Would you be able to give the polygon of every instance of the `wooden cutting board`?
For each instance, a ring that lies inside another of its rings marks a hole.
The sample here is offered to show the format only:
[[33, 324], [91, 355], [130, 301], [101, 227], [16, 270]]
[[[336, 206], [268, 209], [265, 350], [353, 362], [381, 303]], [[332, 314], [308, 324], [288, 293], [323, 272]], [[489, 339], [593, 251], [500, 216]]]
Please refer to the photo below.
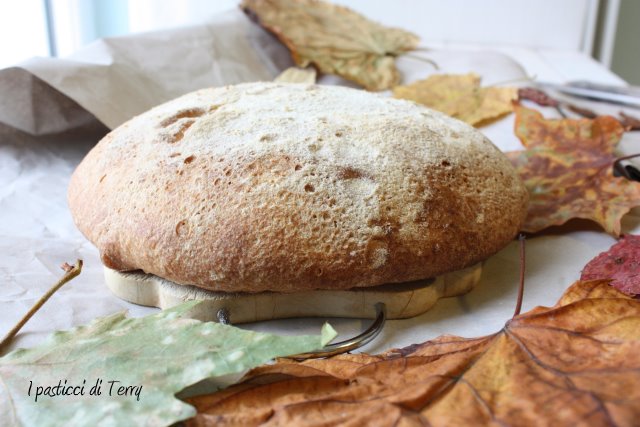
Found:
[[481, 273], [481, 263], [472, 267], [443, 275], [432, 279], [396, 284], [390, 284], [367, 288], [358, 288], [340, 291], [320, 290], [281, 294], [276, 292], [246, 293], [229, 293], [208, 291], [192, 286], [180, 285], [150, 274], [139, 272], [119, 272], [105, 267], [105, 277], [108, 288], [117, 296], [132, 303], [166, 309], [188, 300], [203, 300], [190, 315], [201, 320], [217, 321], [217, 314], [220, 309], [226, 309], [230, 316], [230, 322], [234, 324], [294, 317], [326, 317], [375, 318], [376, 314], [374, 307], [377, 302], [383, 302], [386, 306], [388, 320], [413, 317], [425, 312], [433, 306], [440, 298], [461, 295], [468, 292], [478, 283]]

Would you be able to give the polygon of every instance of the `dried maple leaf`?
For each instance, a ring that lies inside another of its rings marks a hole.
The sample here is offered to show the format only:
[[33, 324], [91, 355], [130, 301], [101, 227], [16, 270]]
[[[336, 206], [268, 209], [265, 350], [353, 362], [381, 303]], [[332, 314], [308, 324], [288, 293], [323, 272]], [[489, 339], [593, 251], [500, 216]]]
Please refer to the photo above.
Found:
[[480, 76], [472, 73], [464, 75], [453, 75], [447, 74], [433, 75], [426, 79], [404, 86], [398, 86], [393, 89], [393, 95], [397, 98], [408, 99], [425, 105], [475, 126], [480, 126], [508, 114], [513, 110], [512, 101], [518, 97], [518, 89], [511, 87], [480, 87]]
[[573, 218], [582, 218], [597, 222], [609, 233], [615, 236], [620, 234], [620, 220], [631, 208], [640, 204], [640, 183], [613, 176], [614, 150], [624, 131], [617, 119], [607, 116], [600, 116], [594, 119], [578, 119], [547, 120], [537, 111], [516, 105], [515, 109], [516, 115], [515, 132], [527, 150], [507, 153], [530, 193], [529, 210], [523, 231], [536, 232], [553, 225], [560, 225]]
[[215, 394], [191, 399], [199, 414], [187, 424], [193, 426], [255, 425], [265, 423], [272, 425], [320, 426], [344, 424], [353, 425], [571, 425], [635, 425], [640, 416], [640, 301], [631, 299], [610, 287], [607, 281], [575, 282], [553, 308], [539, 307], [511, 319], [500, 332], [489, 336], [472, 339], [448, 336], [375, 356], [363, 354], [337, 356], [329, 359], [298, 362], [287, 360], [252, 370], [242, 383]]
[[581, 280], [602, 279], [611, 279], [611, 286], [628, 295], [635, 296], [640, 294], [640, 236], [630, 235], [625, 235], [619, 242], [614, 245], [607, 251], [600, 254], [589, 262], [582, 271]]
[[399, 29], [382, 26], [347, 8], [322, 1], [312, 0], [244, 0], [241, 6], [247, 13], [258, 18], [260, 24], [277, 37], [289, 48], [296, 64], [303, 68], [313, 63], [322, 73], [335, 74], [356, 82], [370, 90], [382, 90], [390, 88], [398, 84], [401, 78], [395, 64], [395, 57], [416, 47], [419, 39], [415, 34]]

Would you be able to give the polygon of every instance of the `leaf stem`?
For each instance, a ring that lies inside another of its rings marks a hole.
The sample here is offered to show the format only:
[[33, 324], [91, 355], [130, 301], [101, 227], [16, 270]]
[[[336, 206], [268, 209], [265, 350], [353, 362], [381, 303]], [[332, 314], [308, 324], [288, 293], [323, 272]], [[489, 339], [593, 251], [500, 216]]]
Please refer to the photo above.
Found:
[[519, 315], [521, 311], [524, 291], [525, 273], [525, 236], [521, 233], [518, 238], [519, 239], [520, 257], [520, 269], [519, 282], [518, 295], [517, 299], [516, 306], [513, 317], [515, 317]]
[[0, 343], [0, 354], [2, 354], [5, 348], [20, 330], [28, 321], [46, 302], [52, 295], [64, 285], [80, 274], [82, 269], [83, 261], [79, 259], [74, 266], [70, 266], [66, 263], [62, 266], [66, 273], [41, 297], [12, 329], [7, 333]]

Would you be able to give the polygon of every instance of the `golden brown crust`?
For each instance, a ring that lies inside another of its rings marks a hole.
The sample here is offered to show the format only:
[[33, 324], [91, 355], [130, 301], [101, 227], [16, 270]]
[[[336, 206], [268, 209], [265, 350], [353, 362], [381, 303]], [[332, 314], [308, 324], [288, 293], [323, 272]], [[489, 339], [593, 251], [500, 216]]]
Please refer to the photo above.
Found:
[[291, 291], [320, 288], [339, 289], [421, 279], [469, 266], [498, 251], [516, 235], [526, 212], [527, 193], [508, 161], [483, 135], [467, 125], [407, 101], [395, 100], [353, 89], [299, 84], [254, 83], [194, 92], [146, 112], [111, 132], [91, 151], [75, 171], [69, 189], [69, 203], [78, 228], [99, 248], [104, 264], [119, 270], [141, 269], [176, 282], [221, 291]]

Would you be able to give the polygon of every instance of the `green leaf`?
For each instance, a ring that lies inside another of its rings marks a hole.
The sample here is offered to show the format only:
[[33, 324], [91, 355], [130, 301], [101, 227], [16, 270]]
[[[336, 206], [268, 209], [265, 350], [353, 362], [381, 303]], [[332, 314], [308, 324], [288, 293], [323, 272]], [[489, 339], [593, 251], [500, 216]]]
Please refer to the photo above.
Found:
[[[175, 394], [186, 387], [209, 377], [238, 373], [269, 361], [273, 358], [317, 350], [335, 337], [337, 333], [328, 325], [324, 325], [321, 336], [280, 336], [249, 331], [213, 322], [203, 322], [185, 317], [198, 302], [192, 301], [144, 318], [128, 318], [122, 313], [97, 319], [88, 325], [54, 333], [45, 343], [33, 349], [18, 349], [0, 359], [0, 418], [4, 426], [86, 425], [95, 426], [149, 426], [168, 425], [195, 415], [195, 408], [175, 398]], [[63, 385], [74, 387], [63, 390], [78, 395], [59, 395], [60, 387], [54, 388], [59, 384]], [[100, 380], [101, 395], [90, 395], [91, 388]], [[129, 387], [127, 394], [118, 396], [119, 387]], [[42, 395], [48, 385], [51, 396]]]

